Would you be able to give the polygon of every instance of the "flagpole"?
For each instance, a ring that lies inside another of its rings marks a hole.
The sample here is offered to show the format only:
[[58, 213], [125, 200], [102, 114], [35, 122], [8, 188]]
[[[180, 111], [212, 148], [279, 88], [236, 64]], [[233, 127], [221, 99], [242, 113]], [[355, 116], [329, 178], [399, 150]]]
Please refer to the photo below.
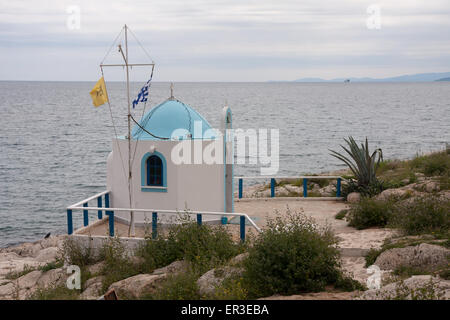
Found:
[[[127, 92], [128, 114], [127, 113], [128, 131], [127, 137], [128, 143], [128, 180], [129, 202], [129, 206], [132, 210], [132, 187], [131, 148], [131, 121], [132, 117], [131, 112], [130, 89], [129, 78], [129, 67], [138, 66], [152, 66], [152, 76], [153, 74], [154, 62], [150, 63], [140, 63], [130, 64], [128, 60], [128, 27], [125, 23], [124, 28], [125, 52], [124, 52], [120, 43], [118, 46], [120, 54], [121, 53], [124, 60], [125, 64], [103, 64], [104, 60], [108, 56], [109, 51], [101, 63], [100, 66], [103, 76], [103, 67], [126, 67]], [[135, 236], [135, 227], [134, 212], [130, 209], [130, 224], [128, 234], [128, 236], [133, 237]], [[123, 159], [121, 160], [123, 165]]]
[[[125, 31], [125, 56], [127, 84], [127, 91], [128, 113], [127, 119], [128, 125], [128, 165], [129, 173], [128, 178], [129, 200], [130, 208], [132, 208], [132, 183], [131, 160], [131, 114], [130, 99], [129, 76], [128, 54], [127, 31], [127, 26], [126, 23], [124, 27]], [[129, 237], [134, 237], [135, 235], [134, 215], [133, 211], [130, 211], [130, 225], [128, 233]]]

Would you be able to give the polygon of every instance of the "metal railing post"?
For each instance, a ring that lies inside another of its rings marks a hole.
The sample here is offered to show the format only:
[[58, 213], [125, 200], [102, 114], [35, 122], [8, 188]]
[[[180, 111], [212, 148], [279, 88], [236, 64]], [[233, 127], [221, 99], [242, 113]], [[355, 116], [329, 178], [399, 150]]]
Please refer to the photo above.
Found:
[[108, 215], [109, 229], [109, 233], [112, 238], [114, 235], [114, 212], [112, 211], [108, 211], [106, 214]]
[[271, 197], [275, 197], [275, 179], [273, 178], [271, 178]]
[[[102, 198], [101, 196], [97, 198], [97, 205], [100, 209], [102, 206]], [[98, 210], [98, 219], [102, 219], [103, 216], [102, 211], [103, 210]]]
[[336, 197], [340, 197], [341, 195], [341, 178], [337, 178], [336, 194]]
[[[88, 226], [89, 223], [88, 210], [83, 210], [83, 224], [85, 227]], [[83, 206], [83, 207], [87, 207], [88, 205], [88, 203], [84, 203]]]
[[73, 232], [73, 225], [72, 214], [72, 210], [68, 209], [67, 210], [67, 221], [68, 229], [68, 233], [70, 236]]
[[157, 212], [153, 212], [152, 215], [152, 238], [155, 239], [157, 238], [157, 221], [158, 217], [157, 216]]
[[240, 238], [242, 242], [245, 241], [245, 216], [240, 216]]
[[307, 180], [305, 177], [303, 180], [303, 197], [307, 197]]
[[239, 180], [239, 188], [238, 197], [241, 198], [242, 198], [243, 192], [243, 180], [241, 177]]

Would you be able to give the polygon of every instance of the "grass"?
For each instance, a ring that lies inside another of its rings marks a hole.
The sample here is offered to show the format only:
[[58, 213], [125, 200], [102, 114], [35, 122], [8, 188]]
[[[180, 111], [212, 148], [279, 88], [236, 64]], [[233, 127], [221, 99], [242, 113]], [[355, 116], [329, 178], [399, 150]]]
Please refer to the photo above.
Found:
[[399, 160], [388, 160], [381, 162], [377, 172], [377, 177], [387, 186], [385, 187], [394, 188], [401, 187], [405, 185], [417, 182], [417, 173], [427, 176], [439, 176], [438, 180], [441, 185], [441, 189], [450, 190], [450, 151], [445, 150], [443, 151], [435, 152], [430, 154], [422, 155], [417, 154], [412, 160], [401, 161]]
[[155, 292], [145, 294], [141, 299], [148, 300], [199, 300], [201, 297], [198, 291], [197, 282], [199, 275], [194, 272], [187, 272], [182, 274], [174, 275], [170, 275], [164, 282], [159, 289]]
[[390, 225], [401, 230], [408, 235], [433, 234], [437, 234], [448, 237], [448, 235], [450, 228], [450, 199], [445, 199], [432, 195], [414, 198], [410, 201], [400, 203], [396, 206], [395, 213], [391, 218]]
[[32, 267], [28, 265], [24, 265], [24, 266], [23, 270], [19, 271], [12, 271], [8, 272], [5, 276], [5, 279], [11, 280], [15, 280], [33, 271], [37, 270], [37, 268], [36, 267]]
[[27, 299], [32, 300], [75, 300], [79, 299], [80, 290], [72, 290], [68, 289], [65, 285], [56, 285], [54, 286], [50, 286], [46, 288], [39, 288]]

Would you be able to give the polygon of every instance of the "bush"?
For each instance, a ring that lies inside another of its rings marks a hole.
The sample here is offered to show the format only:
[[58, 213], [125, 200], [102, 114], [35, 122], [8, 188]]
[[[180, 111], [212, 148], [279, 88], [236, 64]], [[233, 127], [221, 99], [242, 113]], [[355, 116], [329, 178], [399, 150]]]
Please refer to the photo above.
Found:
[[335, 219], [341, 220], [345, 218], [348, 212], [348, 210], [346, 209], [342, 209], [344, 210], [340, 210], [335, 216]]
[[390, 224], [392, 226], [401, 229], [408, 235], [417, 235], [429, 233], [448, 235], [450, 224], [450, 200], [441, 198], [436, 196], [431, 195], [424, 197], [419, 197], [415, 198], [411, 201], [404, 202], [397, 205], [395, 215], [393, 215]]
[[349, 211], [347, 215], [347, 220], [349, 221], [349, 225], [358, 229], [363, 229], [377, 226], [382, 227], [386, 226], [389, 220], [392, 215], [394, 208], [394, 204], [392, 200], [382, 201], [371, 198], [363, 197], [359, 202], [351, 205]]
[[124, 246], [118, 237], [113, 237], [111, 238], [107, 238], [100, 249], [99, 254], [100, 259], [104, 262], [101, 272], [104, 276], [102, 283], [102, 290], [106, 291], [112, 283], [135, 275], [140, 273], [140, 268], [129, 259]]
[[185, 260], [191, 263], [192, 267], [197, 271], [206, 271], [225, 262], [243, 251], [244, 245], [234, 243], [231, 234], [222, 226], [199, 225], [192, 222], [185, 222], [170, 227], [167, 239], [160, 238], [156, 240], [151, 239], [147, 239], [144, 244], [138, 249], [137, 254], [144, 258], [146, 268], [149, 269], [160, 267], [168, 264], [176, 260]]
[[54, 285], [44, 288], [38, 288], [27, 300], [75, 300], [79, 299], [80, 290], [73, 290], [69, 289], [64, 285]]
[[59, 254], [58, 260], [65, 262], [70, 265], [76, 265], [80, 267], [86, 266], [94, 263], [98, 261], [98, 257], [94, 256], [94, 251], [91, 246], [87, 247], [83, 246], [72, 238], [66, 238], [64, 241]]
[[336, 239], [329, 228], [319, 228], [313, 221], [302, 214], [293, 215], [288, 212], [286, 221], [279, 218], [268, 221], [267, 229], [262, 232], [249, 250], [249, 256], [244, 263], [244, 283], [250, 297], [260, 297], [275, 294], [292, 294], [302, 292], [319, 291], [324, 289], [326, 285], [338, 283], [343, 277], [339, 268], [339, 253], [336, 247]]
[[448, 174], [450, 170], [450, 154], [445, 151], [440, 151], [442, 152], [437, 152], [426, 155], [417, 155], [414, 159], [410, 161], [410, 166], [415, 169], [422, 171], [426, 176], [441, 175]]
[[143, 296], [142, 299], [151, 300], [197, 300], [201, 298], [198, 292], [197, 282], [198, 276], [194, 273], [188, 272], [182, 274], [169, 276], [159, 289], [154, 293], [148, 294]]

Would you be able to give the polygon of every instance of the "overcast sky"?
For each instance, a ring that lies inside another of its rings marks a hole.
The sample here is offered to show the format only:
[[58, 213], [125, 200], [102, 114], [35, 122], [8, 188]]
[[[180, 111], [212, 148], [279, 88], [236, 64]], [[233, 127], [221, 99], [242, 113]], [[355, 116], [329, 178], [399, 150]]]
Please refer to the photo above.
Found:
[[[156, 0], [134, 1], [96, 0], [83, 1], [77, 0], [40, 1], [0, 0], [0, 80], [97, 80], [100, 74], [98, 66], [124, 24], [128, 25], [156, 63], [155, 81], [249, 81], [290, 80], [306, 77], [383, 77], [425, 72], [450, 72], [450, 0], [391, 0], [387, 1], [335, 0], [298, 0], [294, 1], [274, 0], [222, 0]], [[130, 36], [130, 62], [149, 62], [147, 57]], [[379, 6], [381, 25], [377, 28], [376, 15], [366, 12], [370, 5]], [[147, 76], [148, 69], [133, 73], [133, 80], [141, 80]], [[115, 47], [105, 61], [119, 61], [119, 54]], [[111, 78], [122, 79], [121, 70], [112, 72]], [[80, 11], [80, 24], [78, 29], [76, 23], [77, 7]]]

